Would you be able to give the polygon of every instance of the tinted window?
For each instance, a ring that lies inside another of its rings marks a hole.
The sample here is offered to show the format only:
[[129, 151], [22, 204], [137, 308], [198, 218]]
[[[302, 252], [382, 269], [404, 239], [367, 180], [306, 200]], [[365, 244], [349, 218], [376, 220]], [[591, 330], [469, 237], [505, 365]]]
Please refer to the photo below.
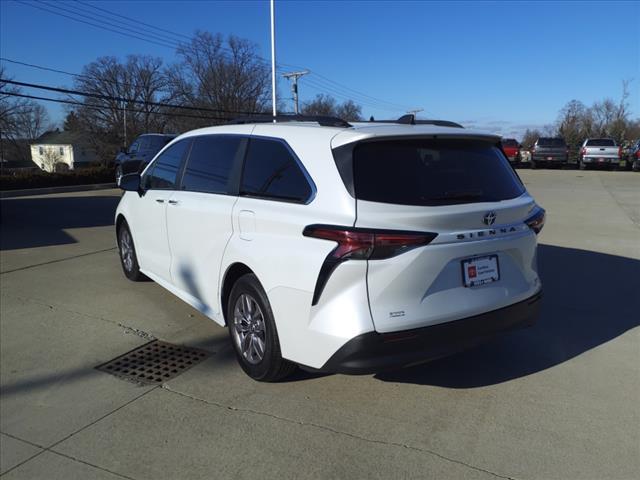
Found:
[[232, 166], [241, 141], [241, 137], [225, 136], [203, 136], [195, 139], [188, 160], [182, 182], [183, 190], [216, 193], [227, 193], [228, 182]]
[[242, 178], [241, 193], [270, 198], [301, 202], [307, 201], [312, 193], [311, 187], [295, 158], [285, 144], [279, 141], [253, 138], [250, 141]]
[[431, 206], [477, 202], [498, 201], [517, 197], [524, 192], [523, 186], [499, 149], [489, 142], [466, 140], [398, 140], [364, 143], [356, 148], [354, 154], [354, 177], [356, 198], [376, 202], [410, 205], [427, 205]]
[[566, 144], [563, 138], [540, 138], [537, 142], [538, 147], [539, 146], [546, 147], [564, 147]]
[[615, 146], [615, 141], [612, 139], [591, 139], [587, 141], [586, 146], [601, 147]]
[[162, 149], [165, 145], [175, 138], [175, 137], [156, 135], [147, 137], [149, 140], [148, 149], [152, 151], [157, 152]]
[[154, 162], [146, 176], [145, 181], [146, 188], [153, 189], [176, 189], [176, 181], [181, 161], [188, 146], [191, 141], [187, 139], [178, 142], [172, 145], [163, 152]]

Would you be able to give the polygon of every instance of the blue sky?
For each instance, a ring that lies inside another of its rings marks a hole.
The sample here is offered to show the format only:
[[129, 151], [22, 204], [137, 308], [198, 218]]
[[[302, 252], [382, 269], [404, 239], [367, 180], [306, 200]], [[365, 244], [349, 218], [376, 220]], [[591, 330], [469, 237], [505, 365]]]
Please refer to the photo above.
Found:
[[[281, 1], [276, 1], [278, 62], [309, 68], [313, 74], [300, 82], [301, 100], [309, 99], [317, 93], [331, 93], [340, 101], [349, 96], [363, 105], [363, 115], [389, 119], [403, 114], [405, 108], [424, 108], [423, 117], [448, 119], [509, 135], [519, 135], [525, 127], [553, 123], [559, 110], [568, 100], [577, 99], [588, 105], [605, 97], [620, 98], [622, 79], [631, 80], [631, 109], [635, 118], [640, 112], [640, 2], [449, 2]], [[125, 56], [134, 53], [160, 56], [169, 64], [176, 60], [173, 49], [122, 36], [43, 11], [25, 4], [47, 6], [34, 0], [0, 2], [0, 54], [6, 58], [79, 73], [84, 65], [103, 55]], [[188, 36], [198, 29], [240, 36], [255, 42], [262, 57], [270, 58], [269, 1], [202, 1], [108, 1], [90, 2], [95, 6]], [[5, 63], [7, 73], [17, 80], [71, 87], [71, 77]], [[77, 2], [48, 0], [49, 8], [65, 14], [64, 8], [101, 17], [101, 25], [119, 21]], [[64, 113], [59, 105], [47, 103], [52, 119], [59, 121]], [[290, 96], [287, 82], [279, 81], [280, 94]], [[327, 78], [341, 85], [327, 84]]]

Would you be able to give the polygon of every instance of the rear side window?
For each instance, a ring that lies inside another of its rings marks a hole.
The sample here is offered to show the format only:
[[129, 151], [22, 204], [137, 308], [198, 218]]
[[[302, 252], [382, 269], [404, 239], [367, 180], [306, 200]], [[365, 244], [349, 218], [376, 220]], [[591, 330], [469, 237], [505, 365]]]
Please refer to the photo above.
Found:
[[499, 148], [490, 142], [470, 140], [400, 140], [363, 143], [354, 149], [354, 180], [356, 199], [385, 203], [424, 206], [433, 206], [480, 202], [492, 202], [514, 198], [524, 193], [524, 188]]
[[167, 148], [154, 162], [146, 175], [144, 184], [146, 189], [175, 189], [178, 174], [182, 159], [190, 142], [189, 138], [178, 142]]
[[586, 146], [597, 147], [604, 147], [615, 146], [615, 141], [612, 139], [591, 139], [587, 141]]
[[537, 145], [543, 147], [562, 147], [566, 145], [564, 139], [560, 138], [541, 138], [537, 141]]
[[241, 137], [225, 136], [204, 136], [195, 138], [188, 160], [182, 182], [182, 189], [190, 191], [227, 194], [229, 178], [236, 154], [241, 142]]
[[243, 171], [240, 194], [248, 195], [271, 199], [304, 203], [310, 199], [312, 193], [312, 189], [303, 171], [292, 153], [283, 142], [276, 140], [253, 138], [250, 141]]

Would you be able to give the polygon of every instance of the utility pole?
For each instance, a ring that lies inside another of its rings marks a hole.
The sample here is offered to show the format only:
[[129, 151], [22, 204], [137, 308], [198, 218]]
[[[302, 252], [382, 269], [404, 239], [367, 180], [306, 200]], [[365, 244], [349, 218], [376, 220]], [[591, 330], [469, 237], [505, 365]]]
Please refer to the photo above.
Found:
[[270, 0], [271, 26], [271, 45], [272, 67], [272, 100], [273, 122], [276, 122], [277, 109], [276, 88], [276, 58], [275, 35], [275, 0]]
[[126, 103], [123, 99], [123, 130], [124, 148], [127, 149], [127, 136], [126, 117]]
[[291, 88], [293, 96], [294, 106], [294, 112], [297, 116], [299, 114], [298, 87], [297, 79], [311, 72], [308, 69], [303, 71], [293, 72], [283, 74], [283, 77], [287, 78], [288, 80], [292, 80]]

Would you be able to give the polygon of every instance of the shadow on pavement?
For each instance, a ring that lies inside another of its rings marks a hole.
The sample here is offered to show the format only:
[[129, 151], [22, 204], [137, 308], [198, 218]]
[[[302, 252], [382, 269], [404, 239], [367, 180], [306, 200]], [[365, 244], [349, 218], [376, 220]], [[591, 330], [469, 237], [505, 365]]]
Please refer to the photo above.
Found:
[[507, 334], [477, 348], [423, 365], [378, 374], [374, 377], [383, 381], [441, 386], [451, 388], [473, 388], [496, 384], [532, 374], [555, 366], [609, 341], [640, 325], [638, 283], [640, 276], [640, 260], [582, 250], [540, 244], [538, 258], [544, 292], [542, 311], [537, 324], [530, 328]]
[[2, 233], [0, 237], [0, 250], [10, 250], [76, 243], [75, 239], [63, 230], [67, 229], [106, 226], [113, 224], [115, 212], [120, 196], [95, 195], [97, 196], [74, 196], [26, 198], [4, 199], [0, 202], [0, 209]]

